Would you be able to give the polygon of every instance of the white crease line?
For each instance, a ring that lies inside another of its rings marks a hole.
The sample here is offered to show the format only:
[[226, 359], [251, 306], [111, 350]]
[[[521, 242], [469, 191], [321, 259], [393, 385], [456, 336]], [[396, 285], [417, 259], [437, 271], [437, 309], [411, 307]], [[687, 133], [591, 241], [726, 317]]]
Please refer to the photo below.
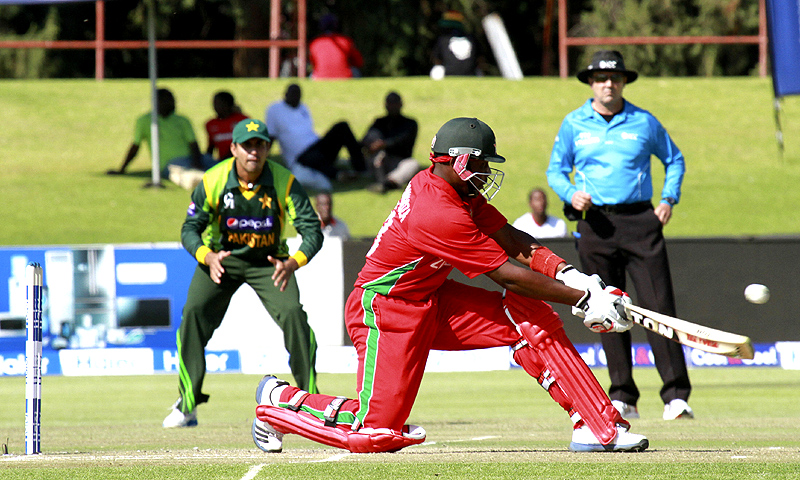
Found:
[[497, 436], [484, 436], [482, 437], [476, 437], [468, 439], [461, 439], [451, 440], [448, 442], [452, 443], [461, 442], [474, 441], [478, 441], [496, 438], [500, 438]]
[[[497, 438], [501, 438], [498, 436], [484, 436], [480, 437], [476, 437], [468, 439], [461, 439], [451, 440], [443, 443], [454, 443], [472, 441], [479, 441]], [[435, 441], [427, 441], [420, 444], [412, 445], [409, 447], [416, 447], [421, 446], [434, 445], [438, 443]]]
[[255, 465], [252, 467], [250, 469], [241, 479], [242, 480], [251, 480], [255, 478], [256, 476], [265, 465], [266, 464], [258, 464], [260, 465]]
[[351, 455], [351, 453], [347, 452], [349, 453], [344, 453], [335, 455], [326, 459], [314, 460], [309, 463], [336, 462], [346, 457]]

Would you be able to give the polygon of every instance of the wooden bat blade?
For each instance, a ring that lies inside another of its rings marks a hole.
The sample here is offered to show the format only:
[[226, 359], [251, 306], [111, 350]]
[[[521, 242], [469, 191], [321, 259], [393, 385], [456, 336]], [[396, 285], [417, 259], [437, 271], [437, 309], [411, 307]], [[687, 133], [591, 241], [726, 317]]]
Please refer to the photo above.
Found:
[[715, 329], [658, 313], [633, 304], [624, 304], [625, 308], [630, 311], [639, 315], [631, 315], [636, 323], [647, 329], [685, 345], [704, 351], [736, 358], [749, 359], [754, 358], [754, 350], [751, 342], [748, 337]]

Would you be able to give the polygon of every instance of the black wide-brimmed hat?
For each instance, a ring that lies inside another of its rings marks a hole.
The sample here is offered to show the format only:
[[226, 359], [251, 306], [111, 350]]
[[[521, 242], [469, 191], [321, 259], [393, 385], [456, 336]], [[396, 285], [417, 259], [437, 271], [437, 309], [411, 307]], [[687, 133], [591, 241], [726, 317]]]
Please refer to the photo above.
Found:
[[638, 72], [626, 69], [622, 55], [619, 51], [602, 50], [594, 53], [592, 57], [590, 65], [582, 71], [578, 72], [577, 77], [581, 82], [588, 84], [590, 75], [596, 71], [617, 72], [623, 73], [626, 77], [626, 83], [633, 83], [638, 77]]

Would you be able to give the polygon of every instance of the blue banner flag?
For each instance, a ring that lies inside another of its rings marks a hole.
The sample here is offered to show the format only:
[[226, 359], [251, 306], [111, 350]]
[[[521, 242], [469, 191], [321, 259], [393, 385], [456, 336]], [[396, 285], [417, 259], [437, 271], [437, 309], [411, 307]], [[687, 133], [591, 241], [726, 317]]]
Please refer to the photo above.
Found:
[[774, 92], [775, 97], [779, 98], [787, 95], [800, 94], [800, 0], [766, 0], [769, 40]]

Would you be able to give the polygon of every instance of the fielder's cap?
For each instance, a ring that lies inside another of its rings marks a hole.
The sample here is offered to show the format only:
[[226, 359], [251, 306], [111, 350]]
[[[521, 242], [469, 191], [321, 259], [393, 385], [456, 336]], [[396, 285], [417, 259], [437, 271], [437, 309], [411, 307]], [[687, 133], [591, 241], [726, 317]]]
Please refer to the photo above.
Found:
[[265, 124], [261, 121], [256, 119], [248, 118], [237, 123], [232, 132], [232, 139], [233, 143], [241, 144], [253, 138], [259, 138], [271, 143], [271, 140]]
[[598, 71], [609, 72], [619, 72], [625, 74], [627, 83], [633, 83], [638, 77], [638, 72], [626, 69], [622, 55], [619, 51], [601, 50], [594, 53], [592, 57], [591, 62], [585, 69], [577, 73], [577, 78], [582, 82], [588, 84], [591, 74]]
[[488, 161], [500, 163], [505, 162], [505, 158], [496, 153], [496, 139], [493, 130], [484, 122], [476, 118], [459, 117], [450, 120], [443, 125], [433, 138], [431, 147], [433, 154], [446, 155], [453, 157], [467, 153], [480, 157]]

